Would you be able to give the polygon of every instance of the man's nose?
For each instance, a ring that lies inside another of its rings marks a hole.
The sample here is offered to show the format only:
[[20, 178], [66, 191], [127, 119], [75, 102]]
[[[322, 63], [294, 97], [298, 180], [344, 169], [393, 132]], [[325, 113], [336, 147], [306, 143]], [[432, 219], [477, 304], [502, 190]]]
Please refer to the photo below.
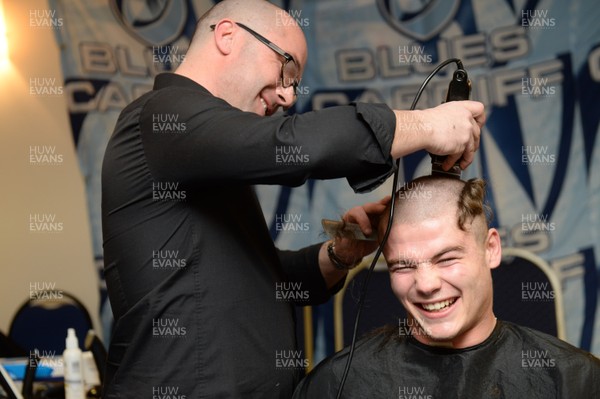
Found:
[[293, 86], [285, 87], [284, 88], [281, 84], [276, 87], [276, 92], [278, 99], [277, 104], [281, 106], [285, 109], [289, 108], [296, 102], [297, 98], [295, 94], [294, 95], [294, 90]]
[[415, 285], [418, 292], [424, 296], [430, 296], [434, 294], [441, 289], [442, 282], [440, 277], [435, 267], [428, 263], [424, 263], [419, 266], [415, 274]]

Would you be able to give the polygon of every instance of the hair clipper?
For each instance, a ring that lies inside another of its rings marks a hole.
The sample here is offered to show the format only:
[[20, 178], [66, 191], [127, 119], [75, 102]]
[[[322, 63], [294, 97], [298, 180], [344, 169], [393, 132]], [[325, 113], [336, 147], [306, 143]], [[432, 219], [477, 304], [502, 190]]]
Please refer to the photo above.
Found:
[[[452, 80], [450, 82], [445, 102], [467, 100], [470, 98], [471, 87], [471, 83], [465, 70], [460, 68], [454, 72]], [[432, 175], [443, 175], [455, 178], [460, 179], [462, 170], [459, 165], [459, 160], [446, 172], [442, 167], [442, 165], [446, 157], [446, 156], [435, 155], [430, 153], [432, 166]]]

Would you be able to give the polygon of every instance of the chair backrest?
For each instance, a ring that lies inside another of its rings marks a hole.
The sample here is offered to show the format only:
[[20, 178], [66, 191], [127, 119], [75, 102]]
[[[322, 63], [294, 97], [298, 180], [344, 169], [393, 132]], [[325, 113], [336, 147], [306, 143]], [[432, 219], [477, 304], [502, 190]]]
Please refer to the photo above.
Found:
[[80, 348], [84, 350], [84, 341], [88, 330], [93, 329], [93, 324], [89, 313], [83, 304], [72, 295], [64, 291], [53, 290], [53, 291], [37, 291], [34, 298], [27, 299], [16, 312], [11, 322], [9, 333], [9, 337], [20, 346], [30, 352], [37, 348], [41, 355], [60, 355], [65, 348], [65, 340], [68, 328], [74, 328], [78, 337]]
[[[529, 251], [513, 248], [503, 248], [503, 256], [501, 266], [492, 270], [494, 289], [494, 312], [497, 318], [539, 330], [566, 340], [561, 286], [557, 277], [549, 265], [543, 259]], [[406, 312], [391, 290], [387, 268], [378, 265], [374, 270], [370, 280], [365, 303], [362, 312], [357, 334], [359, 338], [366, 333], [376, 328], [391, 324], [399, 327], [399, 333], [407, 333], [414, 327], [406, 324]], [[351, 343], [358, 301], [370, 262], [364, 262], [349, 273], [344, 288], [334, 297], [334, 308], [335, 352], [340, 350]]]
[[298, 343], [298, 349], [303, 353], [303, 359], [307, 359], [308, 364], [305, 368], [305, 373], [310, 372], [314, 366], [314, 339], [313, 316], [313, 306], [295, 306], [296, 318], [296, 335]]
[[529, 251], [518, 248], [503, 248], [502, 264], [497, 268], [492, 270], [492, 275], [494, 287], [494, 312], [497, 318], [535, 329], [566, 340], [561, 283], [554, 271], [545, 260]]

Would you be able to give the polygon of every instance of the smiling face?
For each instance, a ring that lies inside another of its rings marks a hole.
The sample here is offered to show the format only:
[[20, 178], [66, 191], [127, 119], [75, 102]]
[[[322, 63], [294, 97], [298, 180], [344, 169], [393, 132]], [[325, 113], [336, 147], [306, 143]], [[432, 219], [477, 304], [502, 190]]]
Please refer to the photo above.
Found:
[[457, 201], [451, 199], [457, 197], [457, 190], [445, 191], [443, 187], [432, 185], [427, 192], [431, 195], [425, 199], [404, 201], [396, 212], [399, 220], [395, 221], [383, 252], [388, 264], [392, 290], [409, 314], [409, 318], [417, 322], [420, 327], [413, 336], [422, 343], [430, 345], [447, 345], [457, 348], [469, 347], [481, 343], [490, 335], [495, 323], [492, 307], [492, 290], [491, 269], [498, 266], [501, 254], [499, 234], [495, 229], [488, 229], [484, 215], [478, 215], [465, 222], [461, 229], [458, 223]]
[[[210, 19], [215, 26], [213, 36], [209, 40], [214, 40], [219, 52], [226, 60], [217, 72], [219, 82], [217, 94], [237, 108], [263, 116], [272, 115], [281, 108], [286, 109], [292, 106], [296, 100], [291, 82], [300, 80], [307, 57], [307, 46], [304, 34], [294, 19], [287, 13], [268, 2], [255, 0], [221, 2], [216, 8], [217, 12]], [[286, 64], [283, 80], [281, 67]]]
[[[306, 59], [306, 44], [303, 33], [290, 16], [290, 23], [270, 29], [266, 25], [258, 24], [259, 28], [251, 28], [255, 30], [261, 28], [261, 32], [257, 32], [281, 49], [293, 57], [293, 61], [286, 67], [286, 71], [296, 70], [295, 76], [282, 76], [282, 66], [286, 63], [286, 59], [246, 30], [237, 26], [236, 33], [240, 37], [242, 42], [233, 79], [230, 83], [232, 95], [229, 103], [243, 110], [256, 113], [262, 116], [270, 116], [280, 108], [286, 109], [292, 106], [296, 100], [291, 82], [300, 79], [303, 65]], [[297, 68], [291, 68], [294, 64]]]
[[[226, 101], [236, 108], [263, 116], [271, 115], [279, 110], [291, 107], [296, 100], [292, 82], [299, 83], [307, 58], [307, 46], [304, 34], [292, 16], [269, 2], [262, 0], [224, 0], [218, 3], [200, 18], [194, 35], [184, 61], [179, 65], [176, 72], [197, 82], [214, 95]], [[287, 65], [282, 80], [282, 68], [283, 64]]]

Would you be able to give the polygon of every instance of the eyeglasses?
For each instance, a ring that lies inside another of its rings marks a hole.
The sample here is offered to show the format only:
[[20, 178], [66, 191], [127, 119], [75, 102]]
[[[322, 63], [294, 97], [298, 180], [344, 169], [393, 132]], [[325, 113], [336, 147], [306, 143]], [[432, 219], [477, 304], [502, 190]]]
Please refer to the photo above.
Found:
[[[234, 22], [239, 26], [248, 32], [279, 55], [283, 57], [286, 60], [282, 63], [281, 72], [281, 84], [283, 88], [293, 87], [294, 96], [296, 96], [297, 89], [299, 85], [298, 74], [299, 76], [299, 68], [292, 55], [284, 51], [278, 46], [252, 29], [241, 23]], [[216, 25], [210, 25], [211, 30], [213, 31]]]

